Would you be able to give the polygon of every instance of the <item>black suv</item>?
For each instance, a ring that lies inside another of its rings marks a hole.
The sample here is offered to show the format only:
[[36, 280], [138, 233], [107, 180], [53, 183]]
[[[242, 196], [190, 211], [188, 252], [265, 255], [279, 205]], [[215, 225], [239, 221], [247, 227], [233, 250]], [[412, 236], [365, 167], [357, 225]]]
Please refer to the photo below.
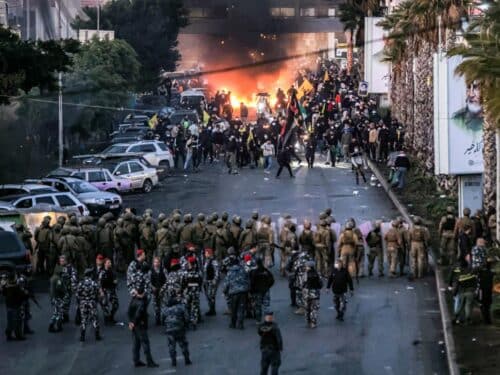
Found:
[[31, 269], [30, 255], [16, 233], [0, 229], [0, 278], [6, 277], [10, 273], [14, 271], [20, 272]]

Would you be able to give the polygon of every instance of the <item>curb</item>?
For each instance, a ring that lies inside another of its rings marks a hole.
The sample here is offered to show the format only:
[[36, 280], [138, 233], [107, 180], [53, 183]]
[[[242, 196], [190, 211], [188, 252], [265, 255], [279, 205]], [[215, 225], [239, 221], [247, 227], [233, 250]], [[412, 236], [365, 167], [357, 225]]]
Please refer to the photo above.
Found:
[[[434, 269], [435, 273], [436, 286], [441, 317], [446, 350], [447, 360], [449, 372], [450, 375], [459, 375], [459, 369], [456, 360], [456, 352], [454, 339], [452, 333], [452, 325], [449, 310], [448, 310], [444, 295], [441, 291], [445, 289], [441, 270], [437, 267], [431, 253], [431, 261], [430, 263]], [[413, 221], [406, 208], [404, 207], [390, 187], [386, 179], [381, 173], [376, 165], [372, 161], [367, 158], [367, 163], [390, 199], [403, 217], [407, 222], [413, 224]]]

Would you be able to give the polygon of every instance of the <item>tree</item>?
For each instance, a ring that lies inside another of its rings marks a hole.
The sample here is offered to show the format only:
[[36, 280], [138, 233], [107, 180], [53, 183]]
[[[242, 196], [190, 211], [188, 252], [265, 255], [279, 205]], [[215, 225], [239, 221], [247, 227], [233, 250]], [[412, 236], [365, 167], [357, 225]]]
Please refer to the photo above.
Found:
[[66, 72], [71, 66], [71, 55], [79, 51], [79, 42], [71, 39], [59, 41], [50, 40], [48, 41], [22, 41], [17, 34], [6, 28], [0, 26], [0, 105], [10, 103], [9, 97], [19, 95], [21, 91], [28, 92], [37, 87], [42, 91], [52, 90], [58, 87], [55, 72]]
[[456, 73], [464, 77], [469, 84], [475, 82], [479, 84], [481, 89], [481, 97], [484, 113], [483, 140], [483, 158], [484, 162], [483, 185], [483, 204], [485, 208], [495, 207], [495, 201], [498, 206], [498, 195], [496, 189], [498, 189], [496, 172], [497, 164], [497, 149], [499, 145], [495, 139], [499, 139], [500, 134], [500, 3], [492, 2], [485, 13], [477, 19], [473, 21], [464, 36], [465, 44], [456, 47], [449, 51], [450, 56], [459, 55], [465, 58], [456, 69]]
[[[101, 28], [114, 30], [116, 37], [127, 41], [134, 49], [142, 66], [140, 79], [138, 83], [138, 89], [143, 90], [155, 89], [161, 69], [168, 71], [175, 70], [180, 55], [177, 49], [177, 40], [179, 29], [187, 25], [187, 12], [183, 7], [183, 0], [114, 0], [103, 6], [101, 13]], [[96, 28], [96, 13], [94, 9], [86, 8], [84, 10], [89, 19], [88, 22], [78, 18], [72, 27], [79, 28]]]

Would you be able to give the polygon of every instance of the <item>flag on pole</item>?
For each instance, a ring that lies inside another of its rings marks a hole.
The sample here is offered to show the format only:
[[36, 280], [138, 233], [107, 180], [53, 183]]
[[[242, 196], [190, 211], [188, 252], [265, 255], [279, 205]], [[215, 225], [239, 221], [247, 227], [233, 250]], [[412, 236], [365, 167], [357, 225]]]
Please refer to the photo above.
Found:
[[299, 87], [297, 91], [297, 98], [300, 99], [305, 95], [311, 91], [312, 91], [314, 87], [313, 86], [306, 77], [303, 81], [302, 83]]
[[154, 114], [148, 122], [148, 126], [152, 129], [154, 130], [156, 127], [158, 123], [158, 119], [157, 114]]
[[210, 118], [209, 114], [205, 111], [203, 111], [203, 122], [205, 125], [209, 122]]
[[328, 70], [325, 70], [324, 81], [325, 82], [329, 81], [329, 77]]

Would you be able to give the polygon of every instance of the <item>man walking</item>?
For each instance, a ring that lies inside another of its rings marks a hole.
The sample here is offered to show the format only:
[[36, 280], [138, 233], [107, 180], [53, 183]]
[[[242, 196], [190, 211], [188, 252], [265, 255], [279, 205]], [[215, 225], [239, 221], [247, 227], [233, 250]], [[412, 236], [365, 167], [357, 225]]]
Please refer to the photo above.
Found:
[[295, 177], [292, 172], [290, 164], [291, 158], [291, 153], [288, 147], [286, 147], [278, 153], [278, 157], [277, 157], [279, 165], [279, 168], [277, 173], [276, 178], [279, 178], [283, 168], [287, 169], [291, 178]]
[[273, 312], [268, 311], [265, 315], [264, 322], [258, 325], [258, 333], [261, 338], [260, 342], [261, 358], [261, 375], [267, 375], [269, 367], [271, 367], [271, 375], [277, 375], [281, 364], [281, 353], [283, 349], [283, 345], [281, 333], [279, 327], [274, 321]]
[[179, 298], [174, 296], [168, 301], [167, 306], [162, 313], [163, 313], [168, 341], [168, 346], [172, 367], [177, 367], [176, 344], [180, 346], [185, 359], [185, 364], [188, 365], [192, 364], [189, 354], [188, 343], [186, 337], [186, 329], [190, 320], [185, 305], [181, 302]]
[[334, 268], [330, 276], [328, 281], [327, 288], [332, 290], [335, 308], [337, 312], [337, 320], [343, 321], [347, 303], [346, 294], [348, 290], [348, 286], [352, 294], [354, 289], [352, 279], [348, 271], [343, 264], [342, 260], [339, 259], [335, 261]]
[[243, 322], [246, 309], [246, 300], [250, 287], [249, 276], [241, 264], [240, 266], [238, 259], [234, 258], [231, 263], [225, 281], [224, 294], [229, 297], [230, 302], [231, 318], [230, 328], [244, 329]]

